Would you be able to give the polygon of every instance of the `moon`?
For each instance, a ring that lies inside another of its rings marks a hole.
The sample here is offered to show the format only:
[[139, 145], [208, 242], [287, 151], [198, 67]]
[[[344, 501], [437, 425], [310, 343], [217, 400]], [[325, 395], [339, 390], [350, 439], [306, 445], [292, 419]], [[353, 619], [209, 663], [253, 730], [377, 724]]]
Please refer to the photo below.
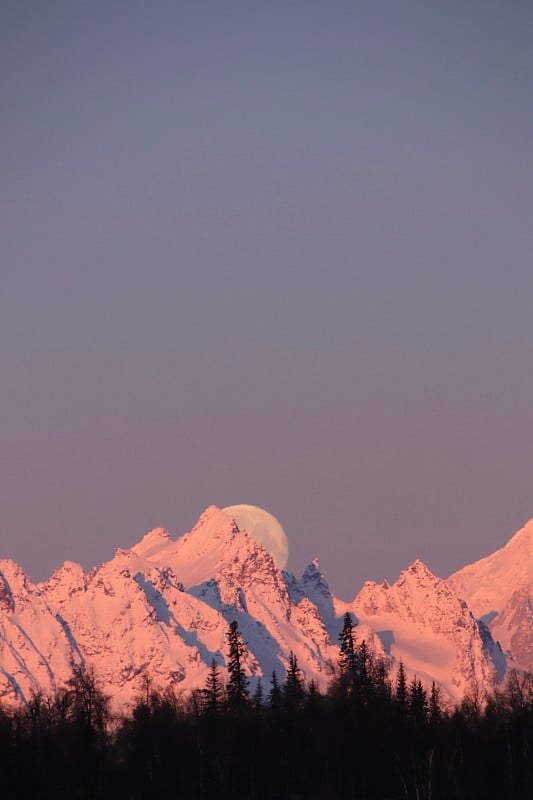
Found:
[[245, 504], [238, 504], [222, 508], [224, 512], [233, 518], [241, 530], [245, 530], [255, 540], [261, 543], [272, 556], [277, 567], [282, 570], [287, 564], [289, 548], [286, 534], [279, 520], [267, 511], [259, 507]]

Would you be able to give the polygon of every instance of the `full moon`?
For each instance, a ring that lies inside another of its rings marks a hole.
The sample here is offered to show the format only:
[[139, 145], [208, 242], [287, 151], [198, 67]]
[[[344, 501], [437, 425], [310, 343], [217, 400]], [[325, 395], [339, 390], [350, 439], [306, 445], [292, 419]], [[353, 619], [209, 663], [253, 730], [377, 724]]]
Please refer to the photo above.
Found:
[[240, 529], [246, 531], [252, 538], [261, 543], [272, 556], [277, 567], [282, 569], [286, 566], [288, 558], [288, 542], [287, 537], [279, 521], [271, 514], [262, 508], [245, 504], [240, 504], [227, 507], [222, 510], [234, 519]]

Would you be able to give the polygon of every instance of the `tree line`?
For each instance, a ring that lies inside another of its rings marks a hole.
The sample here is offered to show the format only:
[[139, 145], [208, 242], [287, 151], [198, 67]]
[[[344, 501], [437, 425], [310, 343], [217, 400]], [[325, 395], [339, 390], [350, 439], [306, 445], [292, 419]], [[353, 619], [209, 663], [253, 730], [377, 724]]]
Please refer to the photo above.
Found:
[[267, 800], [329, 799], [388, 800], [472, 800], [479, 798], [531, 799], [533, 795], [533, 675], [511, 670], [504, 684], [485, 697], [473, 686], [458, 707], [450, 708], [442, 700], [437, 685], [428, 691], [417, 677], [408, 680], [402, 663], [393, 677], [385, 660], [375, 657], [364, 640], [359, 640], [351, 615], [346, 614], [340, 636], [338, 658], [325, 694], [312, 682], [306, 683], [295, 654], [291, 652], [285, 677], [273, 673], [265, 686], [260, 680], [252, 686], [244, 668], [247, 647], [234, 621], [227, 631], [226, 683], [216, 662], [212, 661], [205, 685], [185, 696], [154, 688], [147, 679], [130, 715], [113, 719], [108, 698], [91, 670], [76, 666], [68, 683], [51, 697], [34, 694], [26, 704], [14, 710], [0, 709], [0, 796], [6, 800], [45, 798], [112, 798], [134, 800], [149, 798], [263, 798]]

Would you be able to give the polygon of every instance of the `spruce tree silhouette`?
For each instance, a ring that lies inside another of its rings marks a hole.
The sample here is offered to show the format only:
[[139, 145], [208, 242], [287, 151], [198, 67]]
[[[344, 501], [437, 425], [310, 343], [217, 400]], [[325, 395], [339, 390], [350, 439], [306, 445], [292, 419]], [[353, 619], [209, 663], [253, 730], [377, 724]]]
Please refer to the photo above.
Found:
[[244, 670], [243, 662], [246, 655], [246, 645], [239, 631], [237, 622], [234, 620], [229, 624], [229, 629], [226, 635], [228, 642], [228, 662], [227, 667], [229, 675], [227, 687], [227, 694], [229, 707], [234, 710], [241, 709], [249, 704], [249, 682]]

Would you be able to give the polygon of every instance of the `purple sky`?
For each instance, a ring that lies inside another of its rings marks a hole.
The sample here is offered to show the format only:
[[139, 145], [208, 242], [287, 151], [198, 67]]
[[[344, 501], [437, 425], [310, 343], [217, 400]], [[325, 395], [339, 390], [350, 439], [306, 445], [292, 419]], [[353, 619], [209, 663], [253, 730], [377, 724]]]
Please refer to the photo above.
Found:
[[499, 547], [533, 512], [533, 145], [533, 9], [528, 3], [232, 2], [25, 2], [5, 0], [0, 29], [0, 243], [0, 398], [0, 557], [14, 558], [36, 579], [44, 578], [67, 557], [91, 568], [157, 525], [183, 534], [208, 504], [260, 504], [281, 519], [292, 547], [288, 568], [298, 572], [317, 554], [336, 594], [351, 598], [365, 579], [392, 579], [418, 556], [441, 576]]

